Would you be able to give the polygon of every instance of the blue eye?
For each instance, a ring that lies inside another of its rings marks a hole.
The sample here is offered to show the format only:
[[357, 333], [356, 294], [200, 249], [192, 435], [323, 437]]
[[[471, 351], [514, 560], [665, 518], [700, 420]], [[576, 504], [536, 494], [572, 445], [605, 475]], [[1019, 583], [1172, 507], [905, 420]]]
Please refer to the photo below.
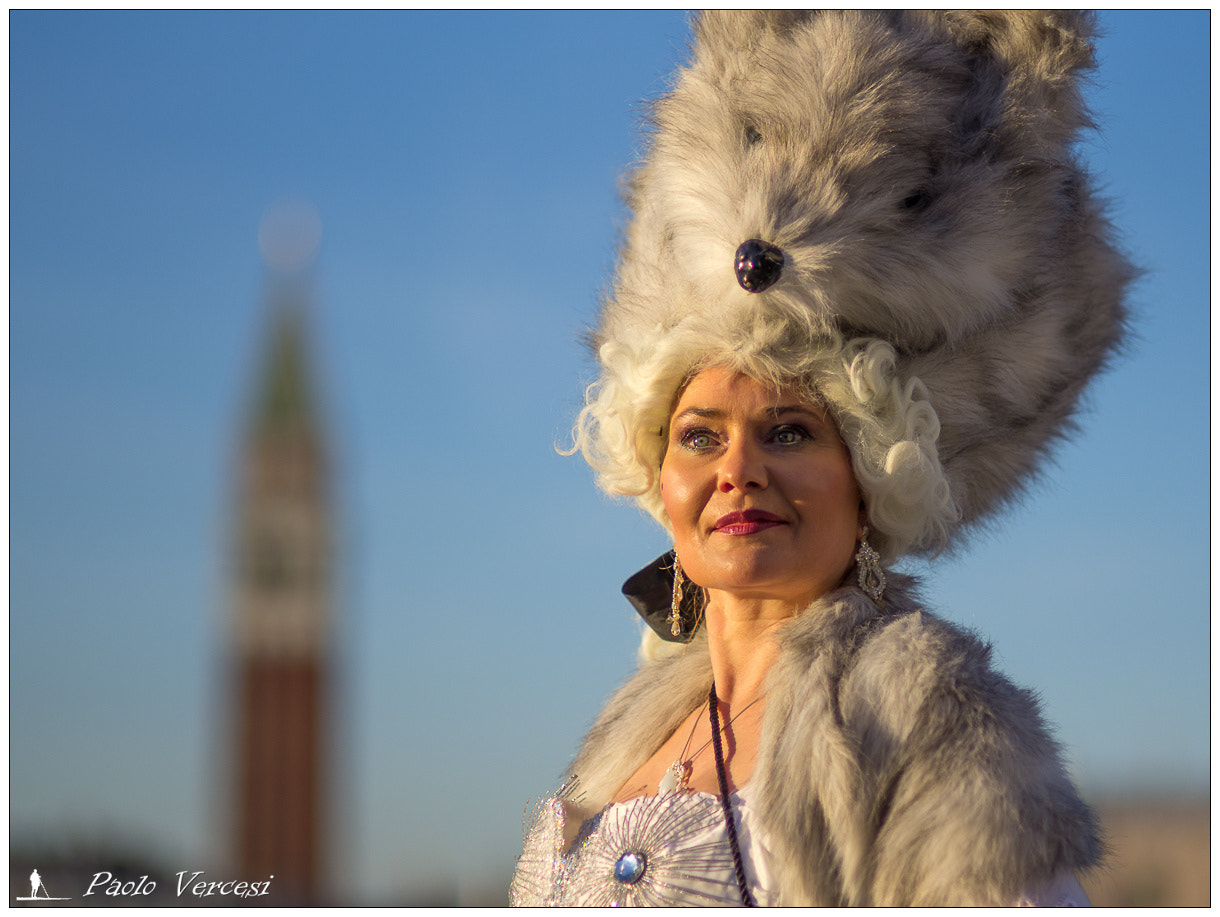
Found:
[[712, 436], [709, 431], [703, 429], [699, 429], [686, 432], [681, 439], [682, 447], [697, 451], [705, 449], [711, 446], [713, 442]]
[[773, 434], [773, 438], [778, 444], [786, 446], [799, 444], [809, 439], [810, 435], [804, 428], [794, 425], [785, 425], [776, 429]]

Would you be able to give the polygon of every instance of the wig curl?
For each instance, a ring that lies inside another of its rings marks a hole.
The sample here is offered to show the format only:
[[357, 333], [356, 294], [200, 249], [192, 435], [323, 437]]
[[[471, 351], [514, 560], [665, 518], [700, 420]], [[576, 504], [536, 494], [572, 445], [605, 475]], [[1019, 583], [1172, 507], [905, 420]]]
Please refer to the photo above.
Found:
[[886, 563], [908, 553], [933, 554], [944, 549], [959, 515], [936, 450], [941, 425], [919, 379], [899, 379], [893, 346], [876, 338], [845, 339], [833, 334], [811, 338], [808, 327], [793, 321], [714, 322], [691, 316], [669, 330], [661, 327], [604, 341], [598, 352], [603, 376], [589, 388], [573, 432], [574, 443], [596, 472], [599, 486], [609, 494], [632, 497], [667, 530], [671, 530], [659, 489], [659, 473], [666, 445], [669, 420], [680, 391], [701, 369], [724, 365], [776, 389], [789, 387], [828, 408], [850, 453], [854, 474], [864, 499], [872, 544]]

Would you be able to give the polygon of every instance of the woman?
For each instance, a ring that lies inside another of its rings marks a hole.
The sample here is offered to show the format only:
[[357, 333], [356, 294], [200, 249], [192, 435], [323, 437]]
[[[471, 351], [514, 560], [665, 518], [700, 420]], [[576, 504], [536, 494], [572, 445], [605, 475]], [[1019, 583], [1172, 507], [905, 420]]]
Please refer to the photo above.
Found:
[[657, 134], [633, 184], [634, 221], [596, 339], [602, 377], [590, 390], [575, 436], [608, 492], [634, 495], [674, 537], [674, 551], [630, 579], [623, 589], [648, 622], [639, 672], [608, 704], [586, 739], [563, 790], [538, 808], [513, 884], [514, 904], [1087, 904], [1074, 874], [1097, 864], [1102, 850], [1094, 818], [1075, 792], [1032, 696], [992, 670], [984, 643], [923, 610], [911, 580], [885, 568], [903, 554], [936, 553], [1010, 498], [1069, 419], [1078, 395], [1121, 336], [1123, 291], [1130, 276], [1069, 147], [1085, 118], [1073, 79], [1091, 64], [1090, 19], [1073, 14], [780, 13], [706, 15], [698, 21], [695, 59], [657, 109]]

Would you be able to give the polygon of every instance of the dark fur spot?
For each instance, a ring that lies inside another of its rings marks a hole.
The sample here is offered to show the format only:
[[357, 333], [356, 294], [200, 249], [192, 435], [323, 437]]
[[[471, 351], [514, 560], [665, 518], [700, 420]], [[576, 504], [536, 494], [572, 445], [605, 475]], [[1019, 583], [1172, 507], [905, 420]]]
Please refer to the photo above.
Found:
[[931, 195], [926, 189], [920, 188], [915, 191], [902, 200], [901, 206], [904, 210], [914, 212], [925, 209], [931, 200]]

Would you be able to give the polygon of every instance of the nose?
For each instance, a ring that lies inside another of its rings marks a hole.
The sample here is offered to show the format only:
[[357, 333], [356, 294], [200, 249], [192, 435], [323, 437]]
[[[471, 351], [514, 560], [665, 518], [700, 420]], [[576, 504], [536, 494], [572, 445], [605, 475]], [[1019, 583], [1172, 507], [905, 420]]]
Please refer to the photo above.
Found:
[[717, 470], [717, 487], [722, 492], [729, 493], [735, 490], [748, 490], [764, 488], [768, 485], [768, 476], [764, 454], [757, 444], [744, 438], [737, 438], [729, 444], [721, 456], [721, 460]]
[[740, 286], [748, 292], [762, 292], [776, 283], [779, 279], [783, 269], [784, 257], [783, 251], [776, 246], [758, 239], [751, 239], [741, 244], [736, 252], [735, 271]]

